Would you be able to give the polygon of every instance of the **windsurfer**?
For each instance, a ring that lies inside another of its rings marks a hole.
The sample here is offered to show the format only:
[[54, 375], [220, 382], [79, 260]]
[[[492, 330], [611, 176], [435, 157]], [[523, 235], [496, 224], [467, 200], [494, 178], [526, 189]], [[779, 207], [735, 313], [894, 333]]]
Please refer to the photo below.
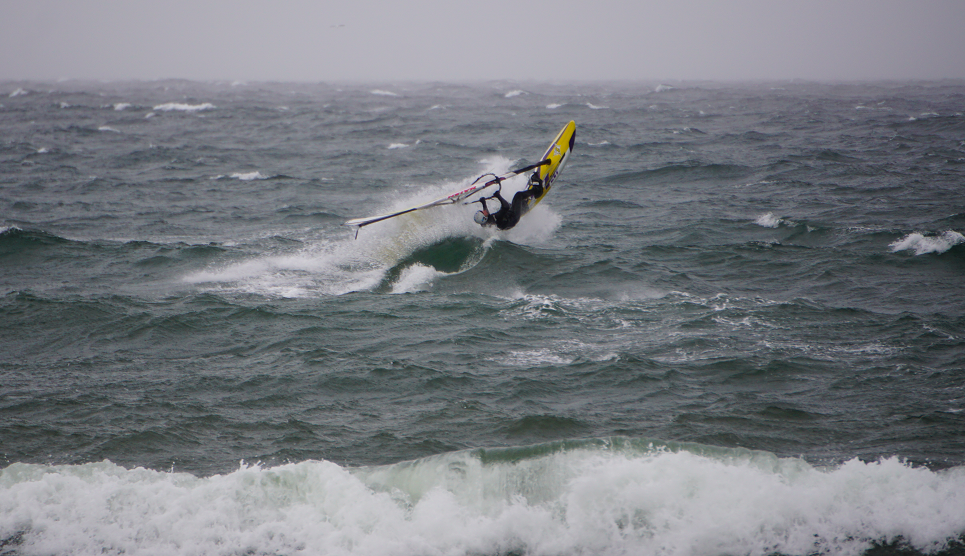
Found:
[[[515, 194], [511, 203], [502, 198], [499, 188], [492, 196], [478, 199], [483, 208], [474, 214], [474, 221], [482, 226], [495, 226], [501, 230], [511, 229], [518, 223], [521, 217], [529, 208], [527, 202], [531, 199], [538, 199], [543, 193], [543, 183], [539, 176], [539, 170], [535, 170], [528, 183], [527, 188]], [[499, 200], [500, 206], [495, 213], [489, 211], [486, 201], [494, 199]], [[501, 190], [501, 182], [499, 184]]]

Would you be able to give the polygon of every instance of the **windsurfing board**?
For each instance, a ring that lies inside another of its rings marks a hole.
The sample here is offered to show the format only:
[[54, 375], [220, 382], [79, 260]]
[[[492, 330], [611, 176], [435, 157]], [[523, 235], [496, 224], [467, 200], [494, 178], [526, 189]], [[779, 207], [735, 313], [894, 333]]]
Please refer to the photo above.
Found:
[[537, 198], [527, 200], [526, 211], [530, 210], [544, 198], [565, 166], [574, 147], [576, 126], [575, 121], [570, 121], [560, 132], [541, 159], [543, 161], [549, 160], [550, 162], [538, 168], [539, 176], [543, 183], [543, 193]]

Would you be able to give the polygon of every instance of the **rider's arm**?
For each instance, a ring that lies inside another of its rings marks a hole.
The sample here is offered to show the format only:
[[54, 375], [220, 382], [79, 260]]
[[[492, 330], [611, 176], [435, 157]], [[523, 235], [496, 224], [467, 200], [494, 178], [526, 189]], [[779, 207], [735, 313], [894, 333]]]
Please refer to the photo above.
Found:
[[498, 191], [492, 196], [498, 199], [501, 205], [501, 210], [509, 210], [511, 207], [510, 203], [505, 200], [501, 195], [499, 191]]

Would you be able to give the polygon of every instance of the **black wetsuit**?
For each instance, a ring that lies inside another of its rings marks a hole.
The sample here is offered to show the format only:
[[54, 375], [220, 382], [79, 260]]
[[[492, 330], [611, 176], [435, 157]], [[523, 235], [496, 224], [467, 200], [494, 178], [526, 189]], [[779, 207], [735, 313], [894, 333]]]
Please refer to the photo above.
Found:
[[[527, 189], [520, 191], [515, 194], [511, 203], [507, 202], [498, 191], [491, 197], [498, 200], [501, 206], [498, 212], [489, 214], [486, 221], [483, 225], [494, 225], [501, 230], [506, 230], [514, 227], [528, 208], [524, 207], [525, 201], [530, 198], [534, 199], [538, 198], [543, 192], [543, 187], [541, 182], [537, 180], [532, 182]], [[483, 208], [488, 212], [484, 199], [482, 199]]]

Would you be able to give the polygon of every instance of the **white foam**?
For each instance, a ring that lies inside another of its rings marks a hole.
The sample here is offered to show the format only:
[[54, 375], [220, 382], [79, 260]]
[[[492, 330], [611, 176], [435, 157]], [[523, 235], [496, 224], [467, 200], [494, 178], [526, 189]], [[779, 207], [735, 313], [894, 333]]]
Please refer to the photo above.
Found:
[[[785, 218], [780, 218], [769, 212], [758, 217], [754, 222], [762, 227], [775, 228], [782, 226], [795, 227], [799, 225], [798, 222]], [[808, 232], [815, 230], [809, 226], [808, 226], [806, 228]]]
[[474, 452], [455, 452], [395, 465], [349, 469], [324, 461], [309, 461], [270, 468], [244, 465], [235, 472], [203, 478], [181, 473], [122, 468], [107, 462], [73, 466], [14, 464], [0, 472], [0, 539], [21, 533], [19, 553], [237, 554], [244, 553], [352, 555], [487, 554], [634, 554], [708, 556], [723, 554], [861, 554], [875, 541], [892, 542], [900, 537], [919, 551], [936, 551], [965, 531], [965, 473], [961, 467], [940, 473], [907, 466], [895, 458], [868, 464], [855, 459], [833, 469], [819, 470], [797, 459], [779, 459], [767, 453], [695, 447], [692, 451], [632, 448], [614, 438], [612, 449], [562, 448], [540, 456], [480, 459]]
[[937, 236], [927, 236], [921, 233], [911, 233], [889, 245], [893, 253], [904, 250], [914, 251], [915, 256], [930, 253], [942, 254], [956, 245], [965, 242], [965, 236], [956, 231], [948, 230]]
[[390, 150], [405, 148], [409, 147], [410, 145], [402, 143], [393, 143], [386, 147]]
[[258, 171], [252, 171], [254, 172], [242, 173], [234, 173], [230, 175], [231, 178], [235, 178], [244, 181], [263, 180], [267, 178]]
[[217, 107], [210, 103], [197, 104], [191, 105], [193, 104], [176, 103], [172, 102], [173, 103], [167, 103], [154, 106], [152, 110], [166, 112], [174, 111], [189, 112], [195, 112], [214, 109]]
[[675, 88], [675, 87], [663, 84], [659, 84], [654, 90], [654, 92], [662, 92], [672, 90], [676, 89]]
[[754, 222], [759, 225], [763, 227], [774, 228], [778, 228], [782, 222], [781, 218], [776, 217], [773, 213], [769, 212], [759, 216]]
[[507, 366], [528, 368], [552, 365], [567, 366], [581, 359], [599, 362], [616, 359], [619, 355], [609, 349], [574, 340], [556, 341], [547, 346], [535, 349], [511, 351], [506, 355], [494, 356], [486, 360]]
[[354, 249], [350, 239], [341, 243], [323, 242], [312, 244], [293, 252], [259, 257], [239, 262], [213, 267], [187, 275], [183, 279], [186, 283], [205, 286], [222, 291], [251, 293], [271, 297], [298, 298], [322, 295], [338, 295], [350, 292], [370, 289], [379, 284], [387, 268], [373, 263], [360, 251], [361, 240]]
[[431, 282], [440, 276], [446, 275], [444, 273], [436, 270], [435, 268], [418, 263], [404, 269], [397, 280], [392, 284], [391, 289], [392, 293], [411, 293], [425, 290]]
[[39, 149], [38, 148], [37, 154], [45, 154], [50, 152], [48, 148], [44, 147], [43, 147]]
[[603, 141], [594, 143], [592, 142], [588, 143], [588, 146], [603, 146], [611, 144], [608, 140], [604, 140]]
[[528, 94], [526, 91], [520, 90], [513, 90], [506, 93], [505, 93], [504, 97], [507, 98], [512, 98], [514, 97], [523, 95]]
[[604, 106], [600, 106], [594, 105], [591, 103], [587, 102], [586, 105], [588, 108], [596, 110], [607, 109], [610, 107]]
[[559, 108], [563, 106], [563, 104], [555, 103], [551, 103], [553, 104], [549, 104], [545, 107], [548, 109], [555, 109]]
[[131, 106], [131, 104], [129, 103], [115, 103], [112, 108], [116, 111], [121, 111], [125, 110]]
[[384, 90], [380, 90], [376, 89], [371, 91], [371, 94], [381, 96], [386, 96], [397, 97], [400, 96], [396, 93], [390, 91]]
[[111, 132], [115, 133], [119, 133], [121, 132], [117, 129], [109, 126], [104, 125], [104, 126], [97, 127], [99, 131]]
[[17, 88], [17, 89], [9, 94], [9, 97], [12, 98], [28, 94], [28, 91], [22, 88]]

